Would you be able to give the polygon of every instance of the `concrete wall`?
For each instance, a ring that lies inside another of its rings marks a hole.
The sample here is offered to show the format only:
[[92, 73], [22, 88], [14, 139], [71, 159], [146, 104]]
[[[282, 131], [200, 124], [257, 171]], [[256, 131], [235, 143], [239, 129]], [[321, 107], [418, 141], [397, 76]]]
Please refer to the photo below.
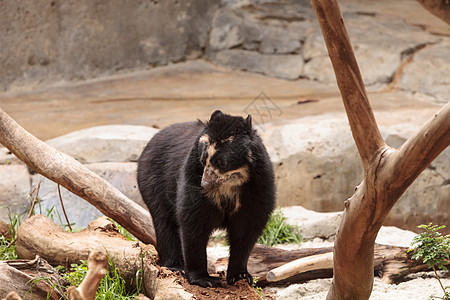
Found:
[[59, 0], [38, 0], [8, 1], [0, 0], [0, 70], [0, 90], [5, 90], [13, 86], [43, 82], [50, 82], [62, 80], [76, 80], [111, 74], [123, 69], [129, 70], [170, 63], [201, 56], [206, 44], [211, 19], [220, 1], [196, 0], [132, 1], [115, 0], [111, 1], [93, 0], [63, 1]]

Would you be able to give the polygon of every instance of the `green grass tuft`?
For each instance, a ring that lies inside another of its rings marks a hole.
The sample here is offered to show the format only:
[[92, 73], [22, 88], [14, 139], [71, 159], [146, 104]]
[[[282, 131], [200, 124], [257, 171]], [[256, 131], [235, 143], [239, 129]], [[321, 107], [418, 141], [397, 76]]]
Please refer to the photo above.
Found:
[[265, 229], [257, 242], [271, 247], [272, 246], [285, 243], [294, 243], [299, 244], [302, 242], [302, 238], [298, 231], [297, 226], [290, 225], [285, 222], [286, 220], [281, 210], [282, 209], [277, 209], [271, 215]]

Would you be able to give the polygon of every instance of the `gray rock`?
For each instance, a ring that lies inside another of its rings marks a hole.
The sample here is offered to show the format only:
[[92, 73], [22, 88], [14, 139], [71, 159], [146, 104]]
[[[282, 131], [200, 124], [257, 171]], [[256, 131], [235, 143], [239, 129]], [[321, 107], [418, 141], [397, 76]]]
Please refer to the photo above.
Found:
[[0, 57], [8, 57], [8, 60], [2, 60], [0, 79], [0, 89], [7, 89], [12, 84], [26, 84], [42, 82], [52, 83], [56, 80], [76, 80], [110, 74], [123, 69], [133, 70], [137, 68], [144, 69], [151, 65], [162, 65], [201, 55], [207, 41], [213, 14], [220, 4], [219, 0], [180, 1], [176, 0], [161, 1], [99, 3], [88, 0], [73, 2], [58, 2], [45, 0], [26, 3], [13, 2], [3, 5], [0, 11], [0, 45]]
[[[389, 83], [403, 61], [411, 55], [417, 47], [424, 44], [436, 42], [438, 38], [428, 34], [416, 27], [405, 23], [400, 19], [384, 17], [381, 23], [379, 18], [375, 18], [371, 16], [365, 16], [355, 13], [349, 13], [345, 15], [346, 25], [361, 72], [364, 81], [366, 85], [384, 84]], [[319, 28], [316, 27], [309, 30], [302, 52], [306, 62], [304, 69], [305, 76], [326, 83], [335, 82], [334, 72], [321, 34]]]
[[16, 212], [20, 215], [26, 212], [29, 206], [30, 199], [26, 196], [30, 193], [30, 175], [26, 166], [22, 164], [13, 164], [9, 165], [0, 165], [0, 221], [9, 222], [9, 216], [13, 216]]
[[108, 126], [99, 126], [73, 132], [51, 140], [47, 141], [49, 145], [73, 157], [83, 163], [110, 162], [118, 162], [137, 161], [137, 160], [145, 146], [148, 142], [158, 130], [147, 126], [121, 125], [110, 125]]
[[343, 201], [353, 194], [354, 188], [362, 179], [363, 171], [359, 156], [351, 134], [349, 126], [344, 114], [327, 114], [319, 116], [302, 118], [271, 129], [268, 123], [263, 137], [269, 153], [274, 164], [277, 183], [277, 197], [278, 205], [285, 206], [300, 205], [308, 209], [319, 211], [339, 211], [343, 209]]
[[243, 43], [245, 38], [242, 34], [241, 29], [243, 21], [240, 17], [235, 14], [231, 9], [226, 7], [218, 10], [213, 20], [213, 24], [210, 35], [209, 42], [209, 47], [213, 50], [219, 50], [228, 49], [234, 47]]
[[136, 173], [137, 169], [137, 163], [133, 162], [117, 163], [119, 162], [108, 162], [106, 163], [95, 163], [86, 165], [89, 169], [99, 175], [104, 179], [111, 184], [120, 191], [126, 196], [138, 204], [147, 209], [147, 207], [142, 198], [137, 185], [137, 177]]
[[[392, 209], [384, 223], [400, 227], [412, 229], [421, 224], [427, 224], [431, 221], [436, 224], [449, 224], [450, 200], [450, 163], [450, 148], [447, 148], [424, 170], [399, 199]], [[415, 132], [419, 129], [419, 126], [410, 124], [405, 124], [382, 128], [382, 133], [387, 143], [392, 146], [398, 148]]]
[[282, 208], [283, 215], [286, 217], [286, 222], [289, 224], [293, 224], [297, 226], [303, 238], [309, 240], [309, 239], [320, 238], [327, 239], [335, 236], [340, 225], [342, 218], [343, 212], [335, 212], [321, 213], [306, 209], [301, 206], [291, 206]]
[[256, 52], [236, 49], [231, 50], [226, 50], [218, 52], [215, 57], [215, 62], [220, 65], [230, 67], [236, 69], [244, 70], [266, 74], [271, 76], [289, 79], [298, 79], [302, 73], [303, 65], [303, 58], [299, 55], [268, 55], [260, 54]]
[[[108, 162], [104, 163], [86, 164], [88, 168], [110, 183], [125, 195], [137, 203], [146, 208], [145, 204], [141, 197], [137, 187], [136, 176], [136, 163], [129, 162], [127, 163], [114, 163]], [[40, 202], [35, 209], [35, 213], [50, 215], [55, 222], [61, 225], [65, 225], [66, 223], [62, 209], [57, 189], [57, 184], [40, 175], [34, 175], [32, 178], [32, 185], [36, 187], [41, 180], [41, 185], [39, 194]], [[90, 222], [103, 214], [87, 201], [73, 194], [61, 186], [61, 196], [69, 221], [79, 227], [86, 227]]]
[[[36, 214], [41, 214], [46, 216], [53, 220], [57, 224], [63, 226], [67, 226], [67, 222], [60, 202], [57, 186], [57, 184], [50, 180], [38, 174], [32, 176], [32, 187], [37, 187], [40, 181], [39, 199], [39, 203], [35, 205], [34, 212]], [[87, 201], [80, 198], [63, 187], [60, 187], [62, 201], [69, 221], [72, 227], [83, 228], [87, 226], [89, 222], [103, 215], [103, 214]]]
[[405, 68], [401, 76], [400, 83], [400, 88], [415, 93], [420, 93], [432, 97], [435, 102], [440, 103], [447, 103], [450, 99], [450, 38], [444, 41], [435, 45], [431, 45], [415, 53], [410, 63]]
[[[275, 172], [277, 183], [277, 200], [279, 206], [288, 206], [299, 205], [315, 211], [341, 211], [345, 200], [353, 195], [355, 186], [359, 184], [363, 178], [363, 172], [360, 158], [351, 135], [349, 126], [344, 115], [336, 114], [302, 118], [279, 126], [265, 124], [266, 132], [262, 135], [275, 167]], [[432, 221], [437, 224], [448, 224], [450, 208], [450, 169], [450, 149], [445, 149], [411, 185], [398, 201], [387, 218], [385, 224], [413, 230], [418, 225]], [[396, 148], [400, 147], [420, 126], [413, 123], [384, 126], [379, 126], [384, 138], [389, 145]]]

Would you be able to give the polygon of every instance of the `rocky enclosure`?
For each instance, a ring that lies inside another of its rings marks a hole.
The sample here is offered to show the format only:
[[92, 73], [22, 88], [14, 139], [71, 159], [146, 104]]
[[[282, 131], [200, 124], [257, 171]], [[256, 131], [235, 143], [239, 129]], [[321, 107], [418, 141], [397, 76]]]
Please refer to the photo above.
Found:
[[[299, 205], [317, 211], [342, 211], [344, 200], [351, 196], [354, 188], [362, 178], [362, 167], [344, 114], [300, 118], [283, 125], [265, 124], [265, 130], [262, 135], [274, 165], [277, 182], [278, 206]], [[61, 151], [72, 156], [105, 179], [131, 199], [145, 207], [138, 190], [136, 180], [136, 161], [148, 141], [158, 130], [150, 127], [125, 125], [113, 125], [96, 127], [71, 133], [46, 142]], [[432, 221], [436, 223], [447, 223], [450, 209], [449, 166], [446, 162], [450, 161], [450, 149], [447, 149], [423, 172], [394, 207], [386, 223], [407, 229], [413, 229], [418, 224]], [[35, 213], [48, 214], [50, 211], [54, 219], [62, 224], [66, 223], [61, 207], [56, 184], [38, 174], [29, 174], [28, 169], [13, 156], [6, 154], [5, 148], [0, 156], [2, 180], [0, 184], [1, 206], [10, 207], [12, 212], [23, 212], [30, 204], [26, 196], [41, 181], [39, 196], [41, 202], [35, 208]], [[82, 228], [102, 214], [90, 204], [62, 188], [62, 197], [69, 220]], [[400, 146], [416, 126], [413, 123], [381, 127], [385, 139], [393, 146]], [[333, 235], [334, 223], [338, 224], [341, 216], [332, 214], [329, 218], [332, 224], [327, 237]], [[0, 219], [8, 221], [7, 210], [3, 209]]]
[[[155, 1], [127, 3], [116, 2], [106, 5], [100, 1], [83, 0], [74, 3], [45, 0], [31, 2], [2, 2], [0, 13], [0, 43], [5, 46], [0, 49], [0, 65], [4, 71], [0, 76], [0, 89], [5, 90], [42, 83], [47, 84], [63, 81], [78, 81], [127, 71], [148, 69], [156, 66], [205, 57], [218, 65], [291, 80], [305, 78], [324, 83], [334, 83], [334, 75], [320, 31], [309, 1], [305, 0], [273, 0]], [[341, 4], [344, 16], [365, 83], [374, 90], [389, 83], [433, 102], [446, 103], [450, 97], [449, 84], [450, 62], [450, 27], [426, 11], [416, 0], [382, 1], [369, 5], [356, 0], [343, 0]]]

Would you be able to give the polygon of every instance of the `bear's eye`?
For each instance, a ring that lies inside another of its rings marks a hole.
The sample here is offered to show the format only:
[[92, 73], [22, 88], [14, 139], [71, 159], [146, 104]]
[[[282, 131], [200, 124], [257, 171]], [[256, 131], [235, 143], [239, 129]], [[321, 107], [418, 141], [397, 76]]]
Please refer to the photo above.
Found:
[[224, 170], [227, 168], [227, 163], [225, 159], [218, 159], [217, 162], [216, 162], [219, 169]]

